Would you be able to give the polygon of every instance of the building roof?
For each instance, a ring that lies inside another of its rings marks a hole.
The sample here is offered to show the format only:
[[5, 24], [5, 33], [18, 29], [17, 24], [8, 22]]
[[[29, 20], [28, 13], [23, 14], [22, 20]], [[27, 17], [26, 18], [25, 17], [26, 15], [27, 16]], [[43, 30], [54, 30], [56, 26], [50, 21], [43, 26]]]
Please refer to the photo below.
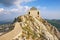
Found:
[[37, 8], [33, 7], [29, 10], [37, 10]]

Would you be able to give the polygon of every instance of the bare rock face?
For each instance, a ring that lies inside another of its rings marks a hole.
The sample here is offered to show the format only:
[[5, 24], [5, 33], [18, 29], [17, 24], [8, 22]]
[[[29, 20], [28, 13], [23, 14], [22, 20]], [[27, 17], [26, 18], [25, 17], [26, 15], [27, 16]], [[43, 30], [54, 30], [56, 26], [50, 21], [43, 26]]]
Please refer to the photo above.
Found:
[[43, 17], [39, 16], [39, 12], [36, 8], [32, 7], [28, 13], [28, 14], [21, 16], [20, 16], [14, 21], [17, 22], [20, 24], [22, 30], [21, 34], [22, 33], [20, 37], [21, 37], [21, 39], [17, 38], [20, 40], [22, 39], [25, 40], [60, 40], [60, 36], [59, 32], [56, 27], [53, 26], [45, 20], [41, 18]]
[[20, 23], [20, 24], [22, 31], [21, 38], [27, 40], [60, 40], [60, 36], [59, 32], [56, 27], [53, 26], [45, 20], [40, 17], [35, 17], [28, 14], [21, 16], [19, 16], [16, 20], [16, 22]]

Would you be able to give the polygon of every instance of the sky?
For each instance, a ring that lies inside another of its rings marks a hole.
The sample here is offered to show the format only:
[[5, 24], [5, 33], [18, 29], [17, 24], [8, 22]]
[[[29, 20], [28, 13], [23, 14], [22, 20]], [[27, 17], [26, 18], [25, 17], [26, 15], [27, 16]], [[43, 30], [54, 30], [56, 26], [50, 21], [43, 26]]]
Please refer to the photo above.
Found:
[[40, 14], [43, 18], [48, 19], [60, 19], [60, 0], [0, 0], [0, 20], [10, 20], [15, 18], [16, 17], [21, 16], [19, 15], [23, 15], [32, 7], [36, 7], [40, 12]]

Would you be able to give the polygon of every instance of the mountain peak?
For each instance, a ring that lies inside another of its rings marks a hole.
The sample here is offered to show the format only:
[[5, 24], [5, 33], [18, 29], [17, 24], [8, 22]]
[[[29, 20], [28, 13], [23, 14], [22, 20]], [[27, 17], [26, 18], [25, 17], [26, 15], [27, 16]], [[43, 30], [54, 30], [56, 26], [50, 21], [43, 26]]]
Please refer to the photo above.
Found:
[[[10, 32], [9, 33], [2, 36], [0, 38], [2, 40], [60, 40], [60, 36], [59, 32], [56, 27], [55, 27], [49, 23], [45, 20], [40, 17], [39, 16], [39, 11], [35, 10], [35, 7], [34, 9], [33, 7], [34, 10], [31, 10], [27, 13], [30, 13], [22, 16], [17, 17], [15, 20], [14, 25], [14, 29]], [[10, 38], [7, 38], [8, 37]], [[4, 38], [5, 39], [3, 39], [3, 38]]]

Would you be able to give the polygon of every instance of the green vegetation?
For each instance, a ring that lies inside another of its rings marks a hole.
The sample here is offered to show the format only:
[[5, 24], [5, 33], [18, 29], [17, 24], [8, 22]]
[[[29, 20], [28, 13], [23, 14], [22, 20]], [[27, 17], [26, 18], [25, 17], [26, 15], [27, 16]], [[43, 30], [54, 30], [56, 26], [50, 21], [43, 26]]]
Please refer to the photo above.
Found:
[[60, 30], [60, 22], [59, 24], [58, 20], [47, 20], [47, 21], [57, 28], [58, 28], [59, 32]]
[[1, 25], [0, 23], [0, 32], [8, 32], [12, 30], [13, 30], [14, 26], [11, 24], [3, 24]]

